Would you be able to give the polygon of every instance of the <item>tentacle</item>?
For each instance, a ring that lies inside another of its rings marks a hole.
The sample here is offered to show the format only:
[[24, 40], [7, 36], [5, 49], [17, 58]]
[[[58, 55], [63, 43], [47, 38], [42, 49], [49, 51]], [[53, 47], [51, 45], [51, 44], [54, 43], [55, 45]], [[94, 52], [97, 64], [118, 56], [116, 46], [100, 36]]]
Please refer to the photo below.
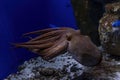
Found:
[[39, 30], [31, 32], [29, 32], [22, 35], [25, 36], [32, 34], [40, 34], [52, 31], [57, 30], [59, 29], [55, 28], [49, 28], [47, 29]]
[[41, 30], [36, 30], [38, 31], [29, 32], [22, 35], [25, 36], [33, 34], [42, 34], [53, 31], [60, 30], [64, 30], [69, 29], [71, 28], [62, 27], [60, 28], [49, 28]]
[[65, 41], [63, 42], [52, 49], [48, 51], [48, 55], [44, 56], [43, 59], [47, 60], [51, 59], [56, 56], [66, 52], [67, 51], [68, 43]]
[[47, 42], [49, 43], [39, 45], [39, 44], [34, 45], [30, 45], [20, 44], [15, 44], [16, 47], [21, 47], [31, 49], [42, 49], [47, 48], [53, 45], [55, 43], [51, 42]]
[[55, 42], [57, 40], [62, 36], [60, 35], [46, 39], [43, 39], [35, 41], [30, 41], [22, 43], [19, 43], [19, 45], [34, 45], [39, 44], [39, 45], [47, 43], [53, 41]]
[[55, 31], [49, 32], [45, 34], [39, 36], [35, 38], [30, 40], [30, 41], [34, 41], [46, 38], [47, 37], [53, 37], [61, 34], [65, 31], [63, 30], [58, 30], [60, 31]]
[[52, 47], [45, 49], [41, 51], [40, 50], [40, 55], [46, 60], [48, 60], [60, 54], [62, 54], [62, 52], [64, 52], [68, 49], [66, 49], [68, 44], [66, 39], [64, 38], [66, 37], [62, 37], [62, 39], [61, 39], [55, 43], [54, 44]]
[[39, 54], [41, 56], [45, 59], [48, 60], [60, 54], [62, 54], [63, 51], [64, 53], [67, 49], [68, 45], [68, 41], [71, 40], [72, 37], [69, 35], [72, 34], [76, 33], [76, 30], [75, 30], [71, 28], [61, 28], [53, 29], [49, 28], [49, 29], [40, 30], [24, 34], [25, 36], [31, 34], [43, 33], [41, 35], [36, 37], [32, 39], [27, 42], [16, 44], [14, 45], [17, 47], [21, 47], [26, 48], [30, 50], [35, 53]]

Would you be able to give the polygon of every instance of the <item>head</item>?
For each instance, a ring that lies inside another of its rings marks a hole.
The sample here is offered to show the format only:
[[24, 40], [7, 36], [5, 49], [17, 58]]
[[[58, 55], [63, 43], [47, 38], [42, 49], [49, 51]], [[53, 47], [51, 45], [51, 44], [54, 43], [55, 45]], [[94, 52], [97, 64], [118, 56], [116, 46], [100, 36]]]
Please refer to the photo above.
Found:
[[81, 35], [79, 31], [75, 31], [77, 32], [73, 34], [71, 34], [71, 38], [69, 38], [69, 43], [68, 52], [70, 52], [72, 54], [73, 58], [74, 58], [80, 63], [86, 66], [94, 66], [100, 63], [100, 62], [102, 58], [102, 56], [99, 50], [96, 45], [92, 43], [92, 42], [88, 36]]

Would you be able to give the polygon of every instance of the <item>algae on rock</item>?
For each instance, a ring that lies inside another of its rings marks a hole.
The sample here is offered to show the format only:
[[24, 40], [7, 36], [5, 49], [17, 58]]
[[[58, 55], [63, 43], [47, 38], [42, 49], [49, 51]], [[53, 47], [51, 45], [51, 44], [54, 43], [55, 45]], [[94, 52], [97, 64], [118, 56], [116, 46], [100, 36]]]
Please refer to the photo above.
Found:
[[120, 0], [71, 0], [72, 6], [73, 4], [74, 13], [76, 18], [77, 24], [80, 29], [82, 34], [89, 35], [94, 43], [98, 45], [100, 45], [98, 30], [99, 21], [102, 16], [104, 12], [104, 6], [108, 3], [112, 3]]
[[[106, 11], [103, 16], [100, 20], [99, 23], [100, 23], [99, 26], [99, 31], [101, 43], [105, 51], [110, 54], [120, 56], [120, 41], [119, 43], [120, 37], [120, 33], [119, 35], [120, 31], [120, 28], [118, 29], [113, 26], [113, 23], [118, 20], [120, 20], [120, 2], [116, 2], [118, 3], [107, 4], [105, 9]], [[120, 27], [119, 25], [118, 27]]]

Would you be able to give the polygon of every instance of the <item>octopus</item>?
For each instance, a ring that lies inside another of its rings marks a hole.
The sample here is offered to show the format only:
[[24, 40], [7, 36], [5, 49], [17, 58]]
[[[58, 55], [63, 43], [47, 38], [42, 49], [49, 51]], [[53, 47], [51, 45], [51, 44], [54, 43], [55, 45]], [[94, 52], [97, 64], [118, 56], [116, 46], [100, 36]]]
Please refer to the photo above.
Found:
[[63, 53], [68, 52], [73, 56], [74, 59], [83, 65], [88, 66], [94, 66], [100, 63], [102, 58], [102, 55], [100, 51], [94, 43], [93, 45], [93, 43], [88, 36], [84, 35], [81, 34], [80, 30], [76, 30], [72, 28], [64, 27], [61, 27], [57, 28], [49, 28], [41, 30], [37, 30], [37, 31], [30, 32], [23, 34], [23, 36], [27, 36], [30, 37], [32, 35], [38, 35], [38, 36], [31, 38], [29, 41], [25, 42], [13, 44], [17, 47], [20, 48], [25, 48], [41, 56], [43, 59], [48, 61], [49, 60], [61, 54], [65, 54]]

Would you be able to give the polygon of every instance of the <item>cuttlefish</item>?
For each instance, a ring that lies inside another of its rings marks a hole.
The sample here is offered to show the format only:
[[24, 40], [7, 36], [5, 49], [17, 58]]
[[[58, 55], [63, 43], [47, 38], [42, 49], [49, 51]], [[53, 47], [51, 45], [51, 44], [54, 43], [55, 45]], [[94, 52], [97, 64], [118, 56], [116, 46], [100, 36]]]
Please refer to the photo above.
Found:
[[100, 63], [102, 58], [102, 55], [96, 45], [94, 45], [88, 36], [82, 35], [81, 36], [80, 30], [76, 30], [71, 28], [63, 27], [59, 28], [51, 28], [35, 31], [23, 34], [23, 36], [38, 35], [39, 35], [39, 36], [32, 38], [27, 42], [19, 43], [15, 44], [16, 47], [19, 47], [26, 48], [33, 52], [34, 53], [36, 53], [40, 55], [43, 59], [48, 60], [49, 60], [57, 56], [66, 52], [68, 52], [72, 55], [74, 59], [83, 65], [88, 66], [94, 66]]

